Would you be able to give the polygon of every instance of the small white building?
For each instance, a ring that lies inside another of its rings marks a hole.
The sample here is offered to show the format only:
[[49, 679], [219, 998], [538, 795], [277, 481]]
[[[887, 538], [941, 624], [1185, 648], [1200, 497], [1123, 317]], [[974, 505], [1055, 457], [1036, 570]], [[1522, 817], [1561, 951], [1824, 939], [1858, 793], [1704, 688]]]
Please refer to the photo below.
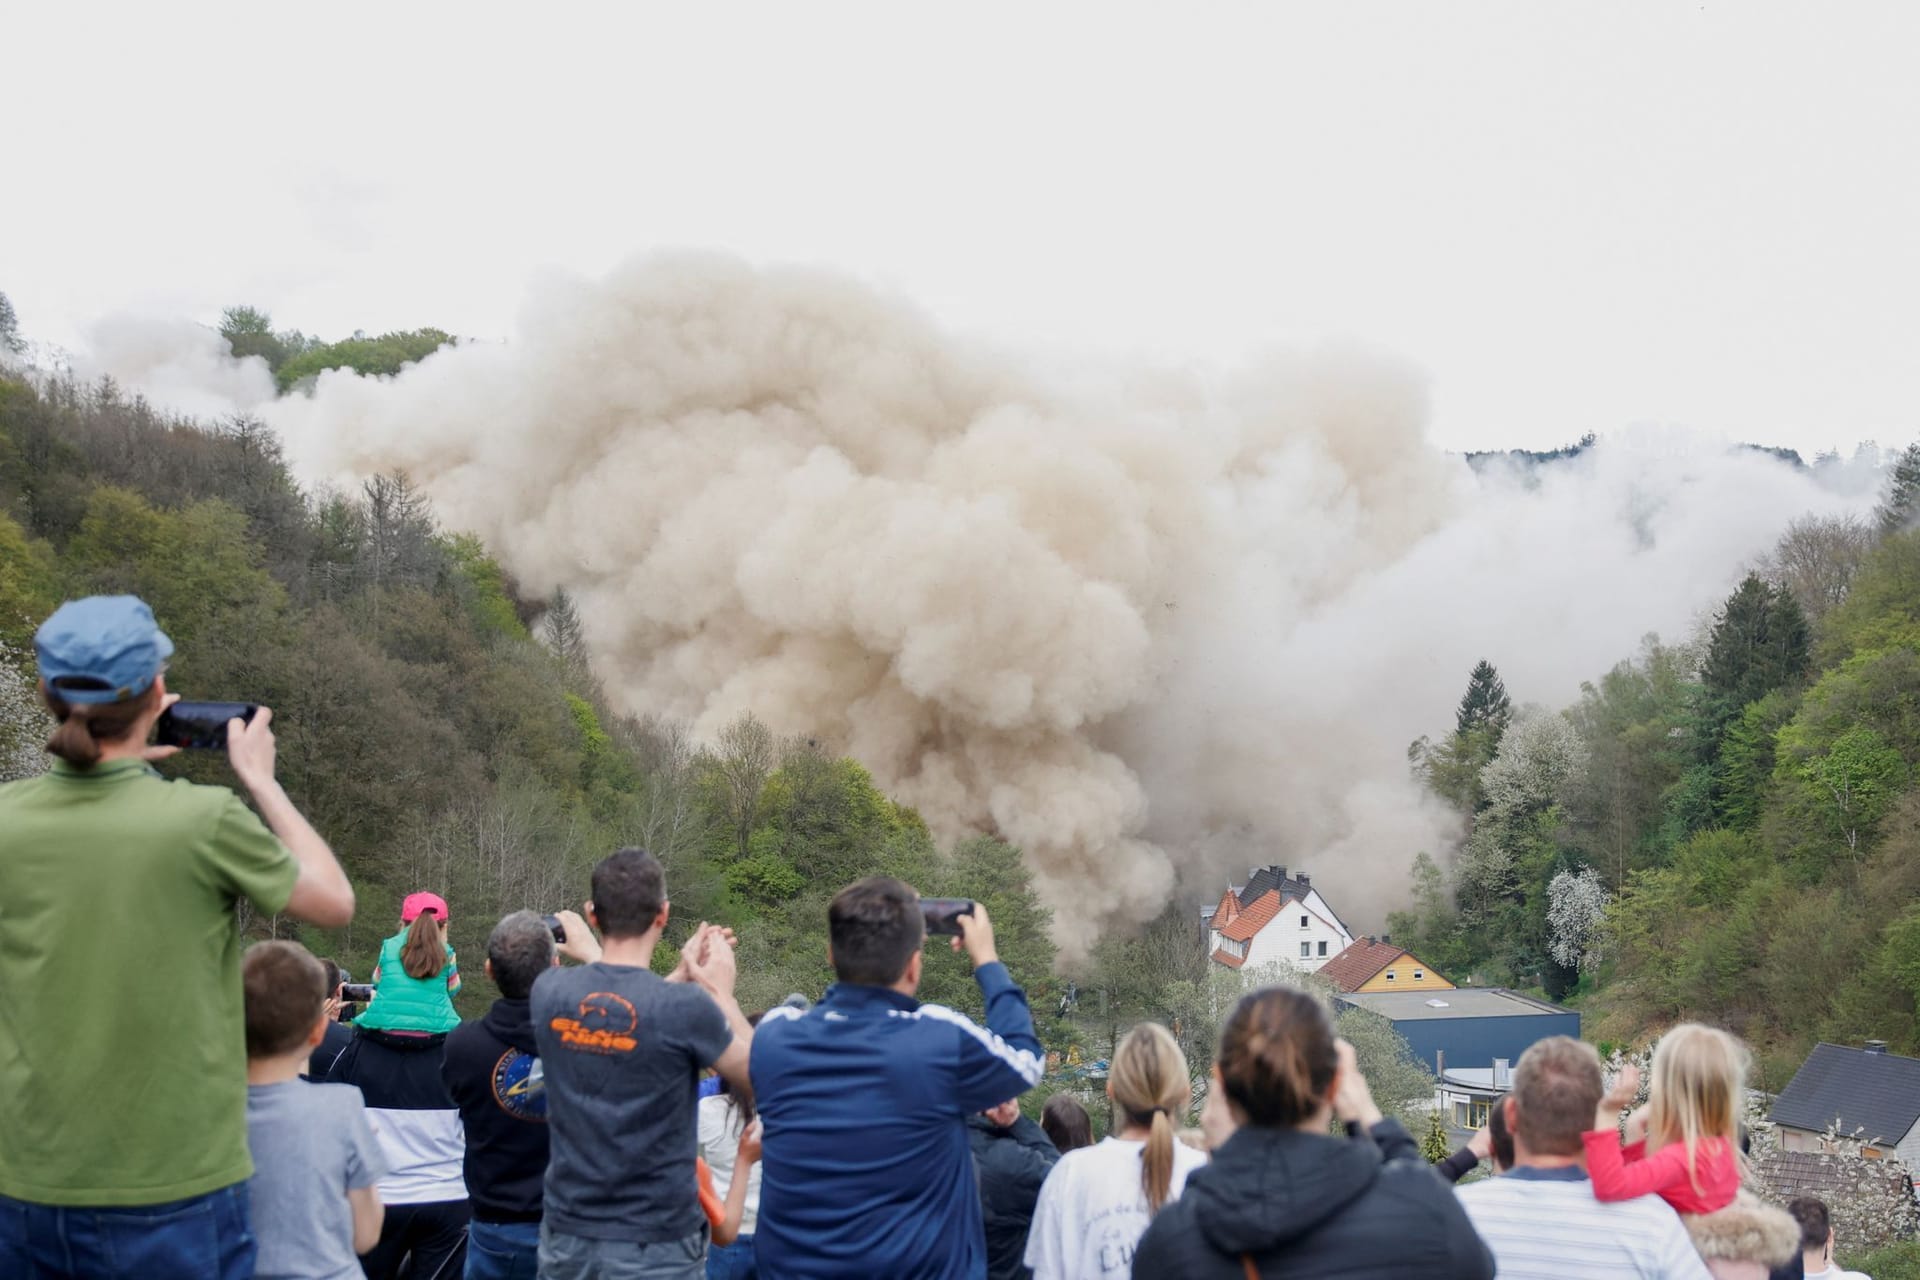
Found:
[[1354, 936], [1304, 874], [1290, 879], [1284, 866], [1254, 867], [1245, 887], [1229, 887], [1215, 907], [1204, 917], [1213, 961], [1232, 969], [1284, 963], [1306, 972], [1315, 972], [1354, 943]]
[[1511, 1070], [1507, 1059], [1495, 1059], [1491, 1067], [1442, 1069], [1438, 1078], [1438, 1096], [1443, 1119], [1455, 1129], [1477, 1130], [1486, 1126], [1492, 1108], [1497, 1107], [1511, 1090]]

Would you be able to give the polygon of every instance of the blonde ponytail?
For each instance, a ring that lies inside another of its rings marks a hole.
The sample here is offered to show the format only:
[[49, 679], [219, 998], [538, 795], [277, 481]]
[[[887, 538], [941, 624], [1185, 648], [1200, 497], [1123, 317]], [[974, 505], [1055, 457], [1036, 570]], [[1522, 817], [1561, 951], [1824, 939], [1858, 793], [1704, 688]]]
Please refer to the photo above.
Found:
[[1184, 1114], [1191, 1100], [1191, 1085], [1186, 1061], [1170, 1031], [1156, 1023], [1142, 1023], [1130, 1030], [1114, 1053], [1109, 1078], [1113, 1100], [1131, 1123], [1149, 1128], [1142, 1156], [1142, 1187], [1151, 1213], [1157, 1213], [1171, 1197], [1177, 1124], [1173, 1113]]

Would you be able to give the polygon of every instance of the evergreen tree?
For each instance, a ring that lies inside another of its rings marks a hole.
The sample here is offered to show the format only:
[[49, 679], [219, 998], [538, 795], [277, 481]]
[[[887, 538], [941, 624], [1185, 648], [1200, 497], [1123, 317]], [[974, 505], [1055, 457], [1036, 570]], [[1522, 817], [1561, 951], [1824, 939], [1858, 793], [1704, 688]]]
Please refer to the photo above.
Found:
[[1511, 720], [1512, 711], [1510, 699], [1496, 670], [1488, 661], [1482, 659], [1471, 672], [1469, 684], [1457, 711], [1457, 734], [1463, 737], [1477, 728], [1490, 728], [1495, 747]]
[[4, 293], [0, 293], [0, 352], [17, 354], [25, 350], [25, 343], [18, 331], [18, 321], [13, 305]]
[[1920, 514], [1920, 442], [1908, 446], [1901, 454], [1889, 475], [1881, 502], [1875, 513], [1882, 536], [1900, 532], [1912, 526]]
[[1804, 613], [1790, 592], [1770, 585], [1750, 573], [1725, 603], [1711, 635], [1707, 656], [1702, 668], [1702, 679], [1709, 696], [1710, 748], [1715, 751], [1726, 727], [1750, 704], [1774, 690], [1790, 686], [1805, 676], [1809, 666], [1810, 631]]
[[1431, 1164], [1437, 1164], [1447, 1158], [1451, 1153], [1450, 1142], [1439, 1109], [1435, 1108], [1429, 1115], [1428, 1129], [1421, 1142], [1420, 1153]]
[[570, 677], [577, 679], [585, 677], [589, 670], [589, 656], [582, 625], [572, 598], [563, 587], [556, 590], [546, 612], [542, 625], [542, 635], [548, 646], [563, 662]]

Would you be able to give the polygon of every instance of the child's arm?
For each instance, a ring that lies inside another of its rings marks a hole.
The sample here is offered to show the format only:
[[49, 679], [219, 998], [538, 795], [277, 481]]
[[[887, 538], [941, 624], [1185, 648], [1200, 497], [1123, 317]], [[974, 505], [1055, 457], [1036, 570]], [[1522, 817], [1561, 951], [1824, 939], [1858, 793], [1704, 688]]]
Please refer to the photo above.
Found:
[[1669, 1144], [1649, 1157], [1630, 1162], [1620, 1144], [1617, 1130], [1589, 1131], [1583, 1135], [1588, 1161], [1588, 1168], [1596, 1198], [1604, 1202], [1625, 1200], [1648, 1194], [1661, 1194], [1691, 1185], [1686, 1163], [1687, 1147], [1682, 1143]]
[[452, 946], [448, 945], [447, 949], [448, 963], [447, 989], [449, 996], [456, 995], [462, 986], [457, 963], [457, 957]]
[[742, 1133], [737, 1150], [736, 1159], [723, 1211], [723, 1221], [713, 1228], [713, 1241], [722, 1245], [730, 1244], [738, 1237], [750, 1183], [750, 1174], [761, 1153], [760, 1134], [762, 1130], [758, 1118]]
[[375, 1185], [348, 1190], [347, 1195], [352, 1209], [354, 1250], [357, 1255], [365, 1255], [379, 1243], [384, 1220], [384, 1209]]

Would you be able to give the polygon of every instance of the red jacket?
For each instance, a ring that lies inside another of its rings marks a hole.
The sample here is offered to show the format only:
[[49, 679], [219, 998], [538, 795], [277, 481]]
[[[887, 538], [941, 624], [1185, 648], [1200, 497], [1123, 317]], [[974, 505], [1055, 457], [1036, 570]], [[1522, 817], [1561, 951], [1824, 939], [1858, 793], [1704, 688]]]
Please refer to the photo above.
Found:
[[1728, 1206], [1738, 1192], [1741, 1178], [1738, 1157], [1729, 1141], [1720, 1137], [1705, 1137], [1697, 1144], [1693, 1177], [1689, 1175], [1686, 1147], [1682, 1142], [1665, 1146], [1648, 1157], [1644, 1141], [1622, 1147], [1614, 1130], [1588, 1131], [1583, 1137], [1596, 1198], [1604, 1202], [1625, 1200], [1656, 1193], [1680, 1213], [1709, 1213]]

